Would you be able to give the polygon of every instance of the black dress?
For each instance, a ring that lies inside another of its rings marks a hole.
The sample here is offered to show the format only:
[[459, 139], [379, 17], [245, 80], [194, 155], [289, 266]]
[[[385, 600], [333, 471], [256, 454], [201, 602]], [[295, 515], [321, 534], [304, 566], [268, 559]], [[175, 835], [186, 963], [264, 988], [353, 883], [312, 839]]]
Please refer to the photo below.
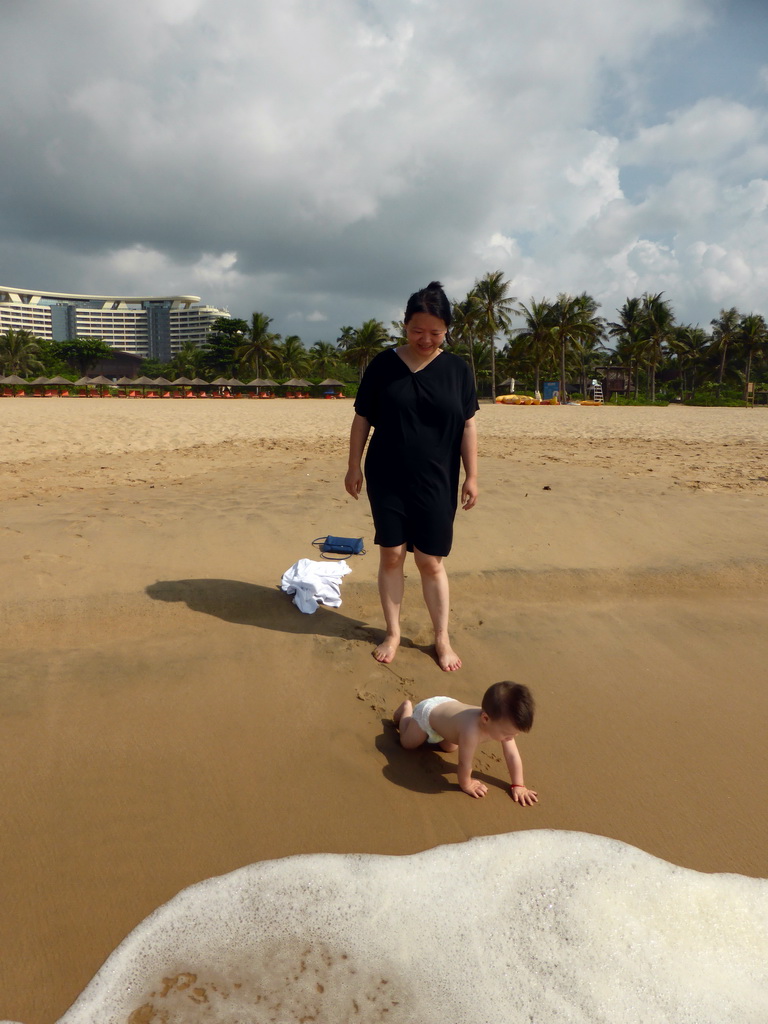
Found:
[[412, 371], [394, 349], [387, 349], [372, 359], [361, 381], [354, 410], [374, 427], [365, 462], [365, 479], [376, 531], [373, 543], [390, 548], [406, 543], [410, 552], [414, 547], [427, 555], [446, 556], [450, 552], [457, 504], [462, 439], [466, 421], [474, 416], [478, 405], [470, 367], [456, 355], [443, 351], [417, 373]]

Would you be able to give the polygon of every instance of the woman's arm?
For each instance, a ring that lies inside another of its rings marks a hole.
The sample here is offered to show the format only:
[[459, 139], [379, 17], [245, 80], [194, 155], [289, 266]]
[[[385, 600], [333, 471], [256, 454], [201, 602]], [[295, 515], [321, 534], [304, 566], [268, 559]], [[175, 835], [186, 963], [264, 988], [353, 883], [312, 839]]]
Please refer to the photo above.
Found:
[[477, 439], [476, 420], [474, 416], [466, 421], [461, 444], [461, 456], [465, 474], [465, 478], [461, 493], [461, 502], [463, 510], [469, 510], [475, 506], [478, 496], [477, 471]]
[[370, 421], [356, 413], [353, 420], [350, 435], [348, 469], [345, 479], [345, 488], [348, 493], [357, 500], [361, 491], [363, 482], [363, 475], [361, 465], [363, 452], [371, 427]]

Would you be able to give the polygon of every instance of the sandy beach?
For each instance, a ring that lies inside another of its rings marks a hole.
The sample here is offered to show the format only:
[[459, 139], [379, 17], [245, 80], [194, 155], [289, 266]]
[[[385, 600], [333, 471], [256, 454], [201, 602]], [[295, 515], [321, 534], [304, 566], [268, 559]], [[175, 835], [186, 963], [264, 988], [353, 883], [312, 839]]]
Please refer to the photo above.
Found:
[[[112, 950], [140, 920], [187, 885], [259, 860], [315, 852], [407, 854], [473, 837], [530, 829], [578, 830], [619, 839], [675, 864], [703, 871], [768, 876], [768, 815], [765, 808], [768, 641], [768, 410], [744, 409], [482, 406], [478, 415], [481, 496], [477, 509], [459, 515], [450, 559], [453, 640], [465, 667], [447, 679], [432, 659], [428, 619], [413, 566], [406, 583], [403, 648], [389, 667], [371, 659], [372, 644], [382, 637], [372, 525], [367, 502], [350, 500], [343, 488], [351, 401], [173, 401], [0, 398], [0, 616], [0, 757], [4, 776], [0, 857], [4, 896], [0, 927], [0, 1016], [30, 1024], [51, 1024], [65, 1011]], [[527, 683], [539, 702], [535, 729], [520, 741], [528, 784], [539, 791], [540, 804], [523, 810], [510, 800], [498, 751], [485, 747], [477, 771], [491, 789], [485, 800], [470, 800], [457, 789], [455, 755], [401, 751], [389, 718], [401, 699], [445, 693], [473, 704], [499, 678]], [[316, 556], [311, 540], [326, 533], [365, 537], [368, 554], [351, 560], [341, 608], [303, 616], [277, 588], [282, 573], [299, 558]]]

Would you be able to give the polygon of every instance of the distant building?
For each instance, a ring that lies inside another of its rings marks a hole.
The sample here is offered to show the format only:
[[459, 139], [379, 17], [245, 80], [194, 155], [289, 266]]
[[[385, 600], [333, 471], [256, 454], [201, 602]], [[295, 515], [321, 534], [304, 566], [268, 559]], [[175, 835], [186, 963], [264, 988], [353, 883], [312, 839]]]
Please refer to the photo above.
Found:
[[205, 342], [212, 323], [218, 318], [231, 316], [227, 309], [200, 304], [200, 297], [188, 295], [142, 297], [81, 295], [0, 287], [0, 335], [10, 328], [27, 330], [39, 338], [63, 342], [78, 337], [99, 337], [112, 347], [137, 356], [168, 362], [186, 342], [199, 346]]
[[135, 378], [141, 373], [140, 368], [144, 358], [114, 348], [111, 355], [106, 357], [100, 357], [88, 366], [87, 371], [88, 375], [93, 376], [102, 375], [115, 380], [121, 377]]

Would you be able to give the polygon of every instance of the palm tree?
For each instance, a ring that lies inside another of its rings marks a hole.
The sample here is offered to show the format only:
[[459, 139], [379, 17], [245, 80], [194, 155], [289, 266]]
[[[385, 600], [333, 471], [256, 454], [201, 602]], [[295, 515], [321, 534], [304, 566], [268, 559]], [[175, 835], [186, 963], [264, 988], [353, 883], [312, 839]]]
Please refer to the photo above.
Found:
[[279, 375], [289, 377], [301, 377], [308, 371], [309, 361], [309, 353], [302, 343], [299, 336], [293, 335], [285, 338], [282, 344], [277, 346], [275, 350], [275, 360], [279, 368]]
[[476, 390], [477, 384], [476, 350], [481, 312], [480, 302], [474, 292], [470, 292], [464, 301], [452, 303], [452, 324], [449, 336], [449, 345], [456, 354], [466, 354], [470, 363]]
[[675, 324], [674, 315], [670, 301], [662, 299], [663, 292], [655, 295], [644, 293], [642, 300], [643, 324], [643, 335], [645, 339], [645, 354], [649, 371], [650, 387], [650, 400], [655, 402], [656, 388], [656, 370], [664, 355], [664, 345], [670, 341]]
[[768, 327], [762, 314], [753, 314], [743, 316], [739, 324], [738, 335], [739, 346], [745, 357], [745, 400], [749, 390], [752, 362], [755, 354], [764, 354], [768, 348]]
[[309, 351], [311, 371], [310, 372], [319, 376], [324, 377], [331, 375], [334, 372], [339, 361], [339, 352], [336, 346], [328, 342], [322, 341], [317, 341], [312, 346]]
[[347, 359], [358, 369], [360, 381], [372, 357], [390, 344], [391, 340], [384, 324], [377, 320], [373, 319], [364, 322], [359, 328], [343, 327], [338, 343], [339, 347], [345, 350]]
[[393, 342], [404, 343], [407, 339], [405, 324], [403, 320], [391, 321], [391, 327], [393, 332], [390, 336]]
[[6, 376], [14, 375], [25, 376], [32, 372], [41, 372], [45, 368], [39, 358], [40, 350], [39, 340], [28, 330], [9, 328], [4, 335], [0, 335], [0, 368]]
[[525, 320], [524, 326], [513, 331], [517, 341], [524, 345], [527, 356], [534, 368], [535, 378], [534, 387], [535, 391], [540, 391], [541, 366], [548, 360], [554, 358], [555, 341], [552, 331], [554, 320], [552, 304], [545, 298], [537, 300], [532, 297], [528, 305], [520, 303], [517, 311]]
[[177, 376], [185, 376], [192, 378], [199, 376], [202, 370], [204, 362], [204, 351], [197, 345], [193, 342], [187, 341], [181, 347], [172, 360], [171, 364]]
[[478, 327], [480, 336], [490, 343], [490, 352], [491, 398], [496, 399], [495, 342], [496, 336], [500, 333], [509, 331], [516, 298], [508, 294], [510, 282], [504, 280], [504, 272], [499, 270], [494, 272], [489, 272], [482, 278], [475, 282], [472, 292], [478, 302]]
[[253, 373], [255, 378], [260, 378], [262, 370], [266, 372], [266, 363], [276, 356], [276, 344], [280, 339], [280, 335], [269, 331], [269, 327], [272, 322], [272, 318], [261, 312], [254, 312], [246, 341], [237, 348], [236, 355], [242, 369]]
[[721, 309], [718, 318], [710, 321], [713, 328], [712, 339], [712, 349], [721, 351], [721, 357], [717, 384], [716, 397], [720, 398], [722, 384], [726, 363], [728, 348], [738, 337], [740, 314], [734, 306], [729, 309]]
[[553, 324], [551, 332], [559, 347], [560, 361], [560, 380], [559, 385], [560, 399], [562, 403], [567, 393], [566, 369], [569, 352], [574, 344], [592, 338], [599, 339], [605, 322], [596, 314], [598, 305], [592, 297], [585, 293], [576, 297], [561, 293], [552, 307]]
[[590, 334], [583, 337], [577, 337], [574, 341], [572, 348], [572, 363], [580, 378], [582, 395], [586, 396], [590, 386], [587, 381], [594, 378], [595, 370], [604, 360], [602, 353], [605, 347], [598, 334]]
[[640, 354], [643, 344], [643, 332], [644, 322], [642, 300], [638, 297], [628, 298], [619, 311], [619, 322], [611, 322], [607, 324], [609, 334], [617, 338], [616, 355], [623, 359], [627, 358], [630, 378], [631, 383], [634, 367], [635, 399], [639, 395], [639, 368]]
[[[699, 326], [690, 325], [678, 326], [673, 328], [669, 343], [670, 350], [676, 357], [681, 379], [681, 397], [684, 398], [687, 390], [692, 396], [696, 389], [696, 371], [702, 364], [706, 356], [707, 349], [710, 344], [710, 339], [705, 330]], [[690, 371], [690, 378], [686, 387], [686, 371]]]

